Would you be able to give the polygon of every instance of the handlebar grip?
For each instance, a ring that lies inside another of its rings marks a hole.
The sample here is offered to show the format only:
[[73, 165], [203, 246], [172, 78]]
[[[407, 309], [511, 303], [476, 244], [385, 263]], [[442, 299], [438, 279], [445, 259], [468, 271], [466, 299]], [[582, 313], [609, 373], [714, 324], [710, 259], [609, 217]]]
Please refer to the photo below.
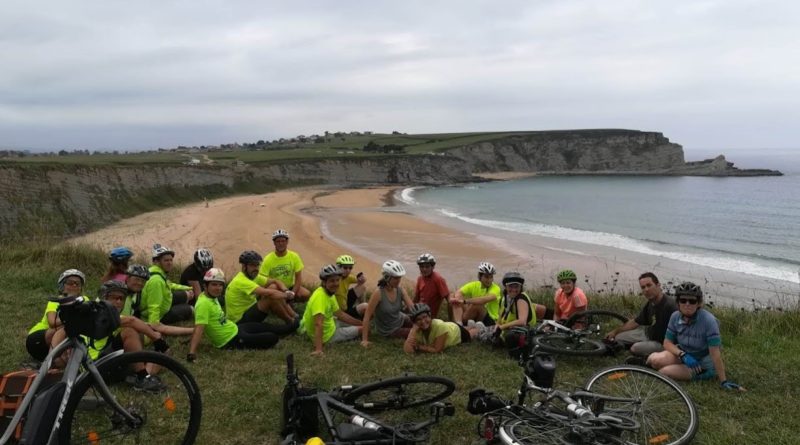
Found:
[[289, 375], [293, 374], [294, 368], [294, 363], [293, 354], [288, 354], [286, 358], [287, 368], [287, 374]]

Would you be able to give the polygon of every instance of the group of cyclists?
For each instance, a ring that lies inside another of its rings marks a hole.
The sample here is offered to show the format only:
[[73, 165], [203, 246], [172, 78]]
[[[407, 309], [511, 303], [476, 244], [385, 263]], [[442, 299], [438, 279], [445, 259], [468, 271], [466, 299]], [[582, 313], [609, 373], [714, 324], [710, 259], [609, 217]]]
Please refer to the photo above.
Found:
[[[457, 344], [478, 341], [503, 345], [514, 330], [533, 328], [542, 319], [564, 320], [590, 307], [585, 293], [576, 285], [577, 275], [571, 270], [562, 270], [555, 276], [559, 284], [554, 296], [552, 308], [534, 303], [525, 291], [525, 279], [519, 272], [509, 271], [496, 283], [497, 270], [489, 261], [478, 264], [476, 279], [451, 292], [446, 280], [435, 270], [436, 258], [430, 253], [422, 253], [416, 261], [419, 271], [412, 295], [400, 284], [407, 271], [398, 260], [384, 261], [376, 288], [368, 294], [364, 273], [354, 274], [355, 259], [346, 253], [319, 270], [320, 285], [312, 292], [303, 285], [304, 264], [299, 254], [288, 249], [289, 233], [280, 228], [271, 235], [275, 249], [264, 256], [250, 249], [239, 255], [239, 270], [228, 280], [224, 271], [214, 266], [213, 254], [206, 248], [198, 249], [176, 284], [169, 279], [176, 252], [158, 243], [152, 246], [151, 265], [129, 264], [134, 252], [123, 246], [109, 251], [109, 269], [103, 277], [100, 298], [109, 302], [120, 314], [120, 325], [109, 338], [88, 340], [93, 359], [112, 350], [138, 351], [150, 344], [163, 353], [169, 348], [164, 336], [191, 336], [186, 361], [196, 361], [204, 339], [217, 349], [266, 349], [275, 346], [281, 338], [296, 332], [309, 338], [314, 356], [324, 355], [326, 345], [360, 339], [361, 346], [369, 348], [371, 335], [401, 339], [405, 353], [439, 353]], [[656, 276], [649, 271], [638, 278], [646, 302], [639, 314], [608, 334], [605, 340], [623, 345], [631, 351], [629, 362], [652, 367], [677, 380], [718, 380], [724, 389], [744, 389], [727, 378], [721, 355], [721, 339], [717, 319], [703, 307], [701, 287], [687, 281], [675, 288], [675, 299], [665, 294]], [[30, 329], [25, 346], [32, 357], [41, 361], [65, 336], [58, 315], [58, 303], [48, 303], [42, 319]], [[71, 297], [83, 296], [87, 277], [77, 269], [66, 269], [57, 280], [58, 293]], [[154, 370], [141, 367], [130, 380], [135, 389], [158, 391], [163, 389]]]

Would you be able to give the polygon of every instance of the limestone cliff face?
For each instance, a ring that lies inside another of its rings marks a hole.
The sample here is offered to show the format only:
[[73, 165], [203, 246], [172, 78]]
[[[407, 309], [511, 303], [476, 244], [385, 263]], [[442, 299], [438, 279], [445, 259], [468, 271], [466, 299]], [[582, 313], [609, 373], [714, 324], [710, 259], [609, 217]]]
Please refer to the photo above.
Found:
[[[748, 171], [737, 170], [723, 158], [685, 164], [681, 146], [671, 142], [660, 133], [625, 130], [579, 130], [572, 131], [528, 132], [455, 148], [436, 154], [301, 160], [251, 164], [237, 167], [208, 165], [196, 166], [171, 165], [87, 166], [45, 164], [0, 164], [0, 238], [15, 236], [28, 238], [33, 234], [62, 236], [85, 231], [140, 212], [187, 202], [237, 193], [258, 193], [300, 184], [321, 184], [351, 186], [374, 184], [443, 184], [475, 180], [473, 173], [516, 171], [555, 174], [654, 174], [695, 175], [745, 175]], [[769, 174], [774, 172], [758, 171], [754, 174]]]

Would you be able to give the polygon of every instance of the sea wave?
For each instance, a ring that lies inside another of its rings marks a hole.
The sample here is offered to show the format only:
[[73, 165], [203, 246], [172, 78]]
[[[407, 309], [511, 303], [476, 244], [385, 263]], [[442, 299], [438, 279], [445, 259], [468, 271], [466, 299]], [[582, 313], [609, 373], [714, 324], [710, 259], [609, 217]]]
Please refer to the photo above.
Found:
[[416, 186], [414, 187], [410, 187], [406, 188], [399, 192], [396, 196], [398, 200], [408, 205], [415, 206], [419, 203], [414, 199], [413, 195], [415, 191], [424, 188], [424, 186]]
[[743, 257], [731, 256], [725, 256], [703, 253], [682, 252], [651, 247], [643, 241], [612, 233], [591, 231], [568, 228], [555, 225], [491, 220], [470, 217], [445, 209], [438, 209], [443, 215], [476, 225], [514, 232], [610, 247], [638, 253], [662, 257], [693, 264], [728, 271], [743, 273], [776, 280], [800, 283], [800, 275], [797, 269], [790, 266], [771, 264], [762, 264]]

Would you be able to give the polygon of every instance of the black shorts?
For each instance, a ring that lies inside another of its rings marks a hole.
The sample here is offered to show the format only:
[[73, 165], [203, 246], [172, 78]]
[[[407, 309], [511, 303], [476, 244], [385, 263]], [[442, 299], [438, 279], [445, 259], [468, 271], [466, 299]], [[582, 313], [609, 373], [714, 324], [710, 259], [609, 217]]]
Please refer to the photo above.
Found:
[[461, 343], [469, 343], [471, 340], [471, 336], [468, 330], [463, 326], [459, 324], [458, 326], [459, 326], [461, 337]]
[[46, 333], [47, 329], [42, 329], [37, 331], [36, 331], [29, 334], [26, 339], [26, 348], [31, 357], [41, 362], [46, 358], [50, 350], [49, 345], [46, 341]]
[[493, 326], [497, 323], [496, 322], [495, 320], [491, 318], [491, 317], [487, 312], [487, 314], [482, 321], [483, 324], [488, 327], [489, 326]]
[[240, 319], [236, 324], [243, 323], [258, 322], [258, 323], [262, 322], [267, 318], [268, 314], [263, 312], [258, 309], [257, 303], [254, 303], [245, 311]]

